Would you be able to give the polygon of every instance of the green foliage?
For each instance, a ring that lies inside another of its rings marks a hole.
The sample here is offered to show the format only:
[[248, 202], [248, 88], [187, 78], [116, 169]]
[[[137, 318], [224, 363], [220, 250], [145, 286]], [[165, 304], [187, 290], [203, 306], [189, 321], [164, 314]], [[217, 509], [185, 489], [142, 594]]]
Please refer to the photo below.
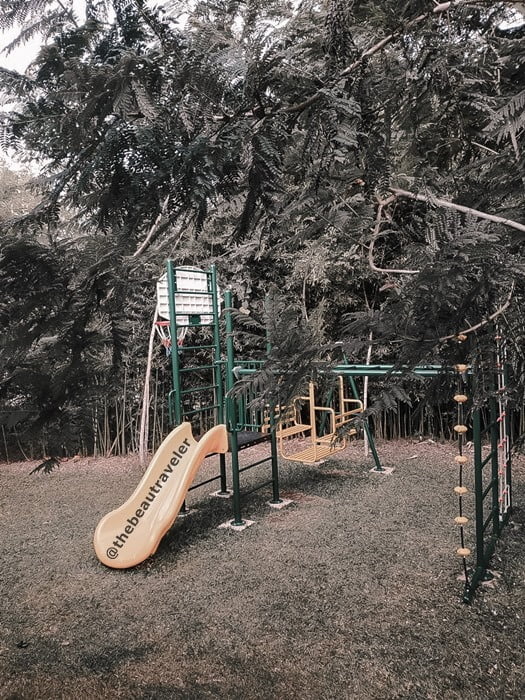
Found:
[[[0, 69], [0, 94], [17, 106], [1, 116], [3, 141], [24, 159], [42, 164], [42, 201], [4, 226], [1, 273], [10, 315], [3, 306], [5, 373], [2, 400], [9, 411], [21, 405], [34, 417], [29, 432], [54, 424], [57, 437], [72, 425], [71, 433], [84, 435], [104, 399], [126, 380], [133, 389], [132, 411], [136, 411], [156, 277], [168, 255], [182, 264], [217, 264], [221, 283], [229, 286], [252, 317], [265, 315], [274, 350], [259, 386], [265, 397], [278, 384], [279, 401], [334, 360], [343, 345], [353, 361], [362, 362], [372, 334], [372, 359], [411, 366], [419, 362], [453, 362], [457, 347], [445, 337], [475, 326], [479, 344], [492, 337], [488, 317], [502, 307], [509, 337], [522, 338], [523, 240], [508, 228], [436, 206], [436, 197], [523, 223], [524, 200], [523, 55], [519, 28], [504, 29], [503, 20], [515, 17], [507, 3], [453, 4], [445, 14], [422, 0], [367, 2], [279, 2], [211, 0], [154, 7], [140, 0], [90, 0], [84, 22], [74, 15], [72, 2], [0, 0], [2, 28], [19, 27], [21, 42], [39, 32], [47, 40], [25, 75]], [[407, 189], [425, 198], [426, 202], [390, 197], [392, 186]], [[245, 332], [238, 344], [254, 352], [257, 338]], [[519, 341], [511, 349], [516, 367], [524, 365]], [[273, 284], [278, 291], [264, 312], [264, 297]], [[18, 280], [29, 273], [32, 282], [26, 296]], [[381, 399], [385, 407], [399, 399], [395, 389]], [[185, 26], [176, 22], [179, 12], [188, 15]], [[157, 357], [161, 382], [166, 369]]]
[[39, 464], [32, 470], [31, 469], [30, 475], [41, 472], [44, 474], [49, 474], [57, 468], [60, 464], [60, 460], [54, 457], [49, 457], [51, 458], [46, 459]]

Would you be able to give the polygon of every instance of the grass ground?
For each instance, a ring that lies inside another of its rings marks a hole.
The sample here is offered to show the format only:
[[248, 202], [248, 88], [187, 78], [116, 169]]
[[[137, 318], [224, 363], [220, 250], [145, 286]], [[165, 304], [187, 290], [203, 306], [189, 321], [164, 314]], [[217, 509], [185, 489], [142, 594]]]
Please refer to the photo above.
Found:
[[[452, 490], [457, 478], [450, 445], [396, 443], [379, 446], [386, 464], [396, 469], [390, 477], [371, 474], [358, 446], [316, 468], [284, 463], [282, 470], [282, 493], [295, 502], [279, 512], [268, 508], [269, 492], [257, 492], [246, 499], [243, 512], [257, 522], [241, 534], [216, 528], [230, 516], [230, 502], [209, 498], [201, 489], [191, 493], [192, 514], [176, 521], [154, 557], [132, 570], [108, 570], [97, 561], [90, 542], [98, 519], [128, 498], [142, 474], [136, 459], [87, 460], [64, 464], [50, 475], [30, 475], [30, 462], [0, 466], [2, 549], [0, 568], [0, 699], [89, 698], [178, 699], [221, 698], [251, 700], [270, 698], [333, 699], [446, 698], [523, 698], [525, 649], [525, 534], [524, 521], [525, 469], [518, 460], [515, 470], [515, 509], [513, 520], [497, 550], [493, 566], [500, 576], [481, 590], [470, 607], [461, 602], [460, 562], [455, 555], [459, 535], [453, 521], [458, 506]], [[267, 479], [262, 467], [243, 474], [247, 487]]]

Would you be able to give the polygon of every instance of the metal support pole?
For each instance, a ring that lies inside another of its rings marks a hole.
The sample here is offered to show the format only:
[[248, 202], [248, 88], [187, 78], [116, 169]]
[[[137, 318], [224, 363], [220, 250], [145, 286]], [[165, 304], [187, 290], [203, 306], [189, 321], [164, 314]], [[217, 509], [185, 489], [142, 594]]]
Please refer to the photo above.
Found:
[[[273, 404], [270, 408], [270, 441], [271, 459], [272, 481], [272, 499], [270, 502], [273, 504], [277, 504], [283, 502], [280, 497], [279, 474], [279, 463], [277, 442], [275, 418], [275, 407]], [[268, 357], [271, 352], [272, 348], [268, 333], [268, 327], [266, 330], [266, 353]], [[264, 302], [265, 310], [267, 310], [269, 299], [267, 294]]]
[[182, 408], [181, 383], [179, 359], [177, 340], [177, 320], [175, 298], [177, 286], [176, 274], [173, 261], [168, 259], [167, 264], [168, 296], [170, 319], [171, 353], [171, 360], [173, 389], [170, 393], [170, 399], [173, 398], [170, 402], [170, 408], [173, 412], [173, 421], [175, 425], [180, 425], [182, 421]]
[[481, 422], [480, 409], [476, 408], [473, 412], [473, 431], [474, 453], [474, 472], [475, 482], [474, 486], [475, 494], [475, 511], [476, 533], [476, 567], [481, 570], [485, 568], [484, 545], [484, 520], [483, 497], [483, 466], [481, 436]]
[[224, 424], [224, 404], [222, 374], [221, 369], [222, 368], [219, 323], [219, 302], [217, 292], [217, 277], [215, 264], [210, 267], [210, 273], [208, 280], [211, 285], [213, 316], [213, 333], [214, 357], [213, 382], [216, 386], [214, 403], [218, 405], [217, 414], [217, 424]]
[[500, 534], [499, 501], [499, 483], [498, 444], [499, 440], [498, 413], [495, 397], [489, 398], [490, 427], [491, 470], [492, 516], [493, 535], [498, 538]]
[[226, 464], [226, 458], [225, 454], [219, 454], [220, 476], [220, 488], [219, 495], [225, 496], [229, 494], [227, 487]]
[[[382, 465], [377, 452], [374, 438], [370, 429], [367, 417], [363, 421], [363, 428], [367, 436], [370, 449], [371, 450], [375, 465], [375, 471], [380, 472], [386, 471], [385, 470]], [[355, 381], [354, 376], [349, 376], [349, 381], [353, 396], [355, 399], [359, 400], [359, 395]]]
[[227, 396], [226, 401], [226, 420], [227, 428], [230, 434], [230, 443], [232, 472], [233, 508], [234, 519], [231, 524], [234, 526], [241, 526], [245, 524], [241, 515], [240, 492], [239, 451], [237, 432], [237, 415], [236, 400], [227, 394], [233, 389], [234, 383], [233, 369], [234, 365], [233, 322], [230, 310], [232, 307], [232, 294], [230, 290], [226, 290], [224, 295], [225, 307], [226, 342], [226, 375], [225, 379]]
[[279, 469], [277, 447], [277, 442], [275, 420], [275, 411], [274, 406], [270, 406], [270, 433], [271, 455], [272, 483], [272, 491], [273, 489], [272, 499], [269, 503], [275, 504], [282, 503], [282, 499], [280, 498], [279, 483]]
[[[213, 362], [213, 382], [216, 386], [215, 393], [215, 403], [218, 407], [216, 411], [217, 415], [217, 424], [225, 424], [225, 418], [224, 394], [223, 385], [222, 366], [219, 321], [220, 311], [217, 290], [217, 280], [216, 265], [211, 265], [210, 272], [209, 281], [211, 285], [213, 316], [214, 321], [213, 326], [214, 359]], [[226, 495], [230, 493], [227, 488], [226, 467], [226, 458], [224, 454], [220, 454], [219, 458], [220, 468], [220, 488], [219, 495]]]
[[[506, 512], [504, 515], [504, 520], [502, 524], [505, 524], [509, 518], [512, 508], [512, 458], [513, 432], [513, 423], [511, 419], [513, 411], [510, 401], [507, 399], [505, 403], [505, 421], [507, 440], [507, 449], [505, 469], [506, 471], [506, 482], [508, 493], [507, 499], [508, 507]], [[509, 382], [509, 365], [504, 362], [503, 372], [505, 390], [508, 390]]]
[[[242, 518], [241, 510], [240, 493], [239, 455], [238, 442], [236, 429], [234, 427], [230, 432], [231, 463], [232, 463], [233, 514], [234, 518], [230, 525], [237, 526], [242, 526], [246, 523]], [[235, 420], [235, 411], [232, 404], [234, 403], [231, 399], [227, 399], [227, 412], [232, 414]]]

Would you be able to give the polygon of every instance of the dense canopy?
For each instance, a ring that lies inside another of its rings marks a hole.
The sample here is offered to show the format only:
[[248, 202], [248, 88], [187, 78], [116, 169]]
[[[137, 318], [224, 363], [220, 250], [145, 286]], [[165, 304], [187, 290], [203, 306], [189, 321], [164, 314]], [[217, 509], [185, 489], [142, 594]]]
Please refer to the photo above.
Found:
[[[222, 285], [232, 287], [238, 303], [261, 319], [267, 293], [266, 322], [274, 331], [274, 355], [307, 377], [319, 362], [341, 361], [341, 347], [351, 361], [386, 360], [398, 363], [453, 362], [459, 352], [453, 338], [465, 330], [468, 337], [461, 359], [481, 352], [493, 342], [495, 321], [505, 334], [515, 370], [514, 391], [520, 397], [523, 324], [525, 204], [525, 60], [523, 7], [511, 2], [406, 0], [300, 0], [208, 0], [155, 3], [138, 0], [85, 0], [85, 15], [73, 0], [0, 0], [0, 28], [18, 28], [18, 44], [40, 36], [43, 45], [24, 74], [0, 68], [0, 94], [8, 106], [1, 115], [2, 139], [18, 159], [39, 168], [38, 199], [14, 215], [3, 215], [0, 256], [2, 344], [1, 421], [20, 448], [41, 440], [47, 451], [133, 447], [156, 281], [168, 256], [183, 264], [217, 265]], [[156, 376], [159, 403], [164, 400], [169, 376], [161, 351]]]

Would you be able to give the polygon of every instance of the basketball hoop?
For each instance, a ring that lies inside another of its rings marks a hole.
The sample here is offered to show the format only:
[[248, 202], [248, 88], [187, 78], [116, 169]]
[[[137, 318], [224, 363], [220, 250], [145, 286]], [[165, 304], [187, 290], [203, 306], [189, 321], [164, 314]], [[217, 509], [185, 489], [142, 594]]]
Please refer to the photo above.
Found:
[[[155, 323], [157, 334], [159, 336], [161, 345], [166, 348], [166, 354], [169, 355], [171, 351], [172, 341], [171, 343], [170, 320], [157, 320]], [[187, 326], [177, 327], [177, 347], [182, 347], [189, 328]]]
[[[206, 272], [198, 267], [190, 267], [175, 269], [176, 288], [174, 295], [176, 314], [177, 336], [177, 346], [181, 347], [190, 327], [195, 326], [208, 325], [213, 323], [214, 315], [212, 297], [208, 293], [208, 276]], [[169, 293], [167, 273], [164, 273], [157, 282], [157, 311], [156, 330], [162, 344], [166, 349], [166, 353], [170, 354], [172, 345], [171, 337]]]

